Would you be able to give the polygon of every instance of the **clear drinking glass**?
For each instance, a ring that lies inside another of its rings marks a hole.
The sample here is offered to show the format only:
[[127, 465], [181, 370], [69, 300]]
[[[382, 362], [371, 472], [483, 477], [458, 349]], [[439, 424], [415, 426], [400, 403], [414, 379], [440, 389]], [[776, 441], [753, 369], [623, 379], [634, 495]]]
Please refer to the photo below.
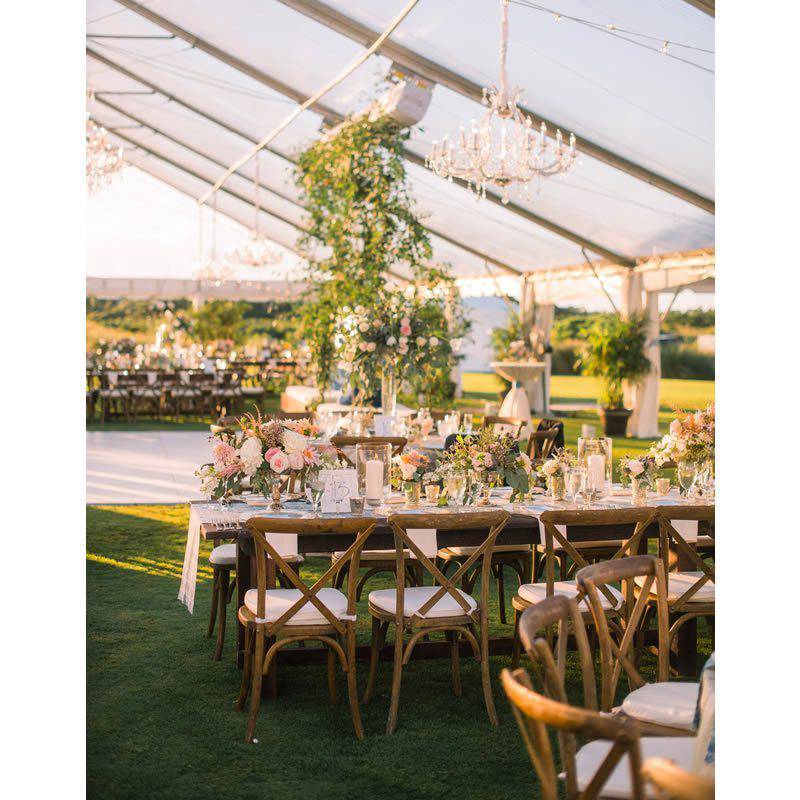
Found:
[[454, 473], [446, 478], [446, 487], [449, 498], [453, 505], [463, 505], [466, 488], [466, 476], [462, 473]]
[[315, 513], [319, 513], [321, 505], [321, 501], [324, 493], [325, 484], [319, 475], [315, 475], [308, 483], [311, 498], [312, 510]]
[[682, 494], [688, 497], [692, 489], [697, 478], [697, 465], [693, 462], [681, 461], [677, 467], [677, 475], [678, 481], [682, 489]]
[[578, 496], [583, 492], [586, 478], [586, 471], [583, 467], [577, 466], [568, 468], [566, 477], [567, 491], [573, 503], [577, 503]]
[[463, 415], [463, 422], [462, 426], [463, 430], [466, 434], [471, 434], [473, 430], [473, 414], [466, 411]]

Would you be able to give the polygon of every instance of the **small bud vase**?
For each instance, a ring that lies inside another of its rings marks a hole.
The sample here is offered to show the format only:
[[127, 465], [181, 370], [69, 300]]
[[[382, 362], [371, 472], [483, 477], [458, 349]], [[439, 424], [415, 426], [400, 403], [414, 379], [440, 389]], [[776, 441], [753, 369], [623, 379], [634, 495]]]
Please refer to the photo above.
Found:
[[646, 481], [636, 477], [631, 477], [631, 499], [632, 505], [637, 506], [646, 505], [648, 487]]
[[404, 483], [404, 489], [407, 506], [418, 506], [420, 502], [421, 492], [420, 487], [420, 483], [415, 481], [409, 481]]
[[558, 501], [564, 500], [566, 493], [566, 487], [564, 477], [555, 475], [548, 477], [548, 493], [551, 499]]

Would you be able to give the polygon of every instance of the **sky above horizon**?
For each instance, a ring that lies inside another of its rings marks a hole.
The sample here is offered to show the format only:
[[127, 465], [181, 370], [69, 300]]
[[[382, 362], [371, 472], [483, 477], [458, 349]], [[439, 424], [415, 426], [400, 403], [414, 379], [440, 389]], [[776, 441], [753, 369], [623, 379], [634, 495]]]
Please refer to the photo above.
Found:
[[[200, 261], [199, 233], [200, 223], [197, 201], [136, 168], [128, 165], [110, 187], [87, 199], [87, 277], [192, 278]], [[217, 254], [221, 256], [248, 240], [249, 232], [244, 226], [220, 214], [216, 224]], [[298, 273], [298, 259], [293, 252], [284, 250], [286, 255], [281, 263], [264, 271], [240, 266], [232, 278], [244, 280], [282, 278]], [[671, 306], [676, 310], [714, 307], [714, 294], [698, 294], [685, 289]], [[203, 217], [203, 257], [207, 259], [211, 252], [212, 214], [208, 210]], [[592, 310], [608, 310], [609, 306], [598, 287], [597, 302], [585, 305]], [[661, 295], [660, 304], [664, 309], [670, 302], [670, 296]]]

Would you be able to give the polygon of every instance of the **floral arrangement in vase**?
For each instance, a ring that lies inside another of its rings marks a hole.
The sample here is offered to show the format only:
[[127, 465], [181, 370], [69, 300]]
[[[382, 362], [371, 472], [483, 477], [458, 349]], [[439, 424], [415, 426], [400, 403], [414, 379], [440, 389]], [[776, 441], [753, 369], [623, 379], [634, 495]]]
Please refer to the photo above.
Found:
[[393, 461], [392, 478], [394, 483], [402, 485], [408, 501], [413, 504], [418, 504], [420, 497], [420, 490], [423, 479], [425, 477], [430, 460], [426, 455], [414, 449], [409, 449], [395, 457]]
[[201, 492], [209, 498], [218, 499], [241, 493], [246, 480], [252, 489], [272, 498], [274, 507], [279, 507], [280, 489], [288, 477], [300, 478], [301, 486], [309, 476], [324, 468], [339, 467], [339, 454], [335, 447], [319, 437], [320, 431], [309, 419], [264, 421], [259, 413], [244, 415], [240, 420], [241, 432], [223, 432], [211, 438], [213, 461], [202, 466], [195, 474], [201, 481]]
[[575, 463], [575, 458], [567, 448], [563, 448], [554, 451], [550, 458], [540, 465], [537, 471], [545, 479], [548, 491], [554, 499], [563, 499], [566, 494], [566, 477], [567, 469]]
[[715, 407], [713, 403], [704, 409], [693, 412], [679, 412], [675, 419], [671, 422], [669, 432], [650, 450], [656, 465], [663, 466], [668, 463], [690, 462], [699, 463], [714, 460], [715, 450]]
[[509, 486], [513, 489], [511, 500], [519, 499], [528, 492], [532, 465], [529, 457], [519, 451], [519, 444], [515, 437], [504, 433], [496, 433], [490, 429], [483, 428], [477, 434], [457, 437], [450, 450], [445, 453], [442, 460], [453, 470], [465, 473], [478, 473], [485, 482], [493, 483], [491, 476], [497, 476], [497, 482]]
[[659, 467], [654, 456], [650, 454], [644, 456], [640, 458], [634, 458], [626, 454], [621, 460], [619, 466], [619, 471], [623, 485], [634, 480], [642, 481], [648, 486], [652, 488], [659, 473]]

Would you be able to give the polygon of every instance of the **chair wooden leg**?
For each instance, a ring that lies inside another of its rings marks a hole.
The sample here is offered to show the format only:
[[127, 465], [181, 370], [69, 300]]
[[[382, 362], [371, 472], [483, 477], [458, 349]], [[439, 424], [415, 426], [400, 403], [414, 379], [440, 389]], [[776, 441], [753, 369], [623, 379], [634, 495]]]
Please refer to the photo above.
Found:
[[503, 625], [507, 624], [506, 615], [504, 584], [504, 571], [502, 563], [496, 566], [497, 572], [497, 577], [498, 595], [499, 607], [500, 621]]
[[206, 638], [210, 638], [213, 634], [216, 619], [217, 611], [219, 587], [219, 576], [220, 570], [215, 567], [213, 568], [212, 593], [210, 615], [208, 628], [206, 634]]
[[263, 628], [259, 626], [255, 635], [255, 652], [252, 667], [252, 686], [250, 696], [250, 711], [245, 738], [245, 743], [250, 744], [253, 740], [261, 702], [261, 691], [265, 653], [265, 634]]
[[521, 642], [519, 632], [519, 625], [521, 614], [518, 610], [514, 609], [515, 618], [514, 621], [514, 630], [511, 661], [511, 670], [517, 669], [520, 660], [521, 652]]
[[335, 652], [332, 647], [327, 647], [327, 674], [328, 688], [330, 699], [333, 704], [337, 704], [339, 701], [336, 682], [336, 661], [337, 657]]
[[236, 707], [238, 711], [243, 710], [248, 694], [252, 677], [253, 643], [253, 632], [249, 626], [245, 628], [244, 637], [244, 657], [241, 683], [239, 697], [237, 698]]
[[403, 633], [402, 629], [395, 629], [394, 659], [392, 681], [390, 707], [386, 730], [386, 735], [391, 735], [396, 728], [398, 713], [402, 671], [403, 651]]
[[221, 655], [224, 644], [227, 616], [227, 601], [230, 578], [230, 571], [226, 569], [220, 570], [219, 587], [217, 592], [218, 602], [218, 630], [217, 643], [214, 655], [213, 660], [218, 661], [221, 659]]
[[456, 631], [448, 631], [446, 636], [450, 639], [451, 645], [451, 664], [453, 691], [454, 695], [458, 697], [462, 696], [462, 690], [460, 668], [459, 645], [459, 633]]
[[372, 617], [372, 631], [369, 674], [367, 684], [362, 702], [366, 704], [373, 696], [378, 667], [380, 651], [382, 647], [388, 625], [385, 623], [381, 623], [377, 617]]
[[480, 636], [481, 660], [481, 673], [483, 690], [485, 703], [490, 722], [494, 726], [498, 726], [499, 722], [493, 698], [490, 676], [488, 644], [488, 626], [481, 624]]
[[359, 739], [364, 739], [364, 734], [359, 705], [356, 670], [355, 630], [355, 626], [351, 624], [348, 627], [346, 636], [347, 672], [348, 698], [356, 737]]

